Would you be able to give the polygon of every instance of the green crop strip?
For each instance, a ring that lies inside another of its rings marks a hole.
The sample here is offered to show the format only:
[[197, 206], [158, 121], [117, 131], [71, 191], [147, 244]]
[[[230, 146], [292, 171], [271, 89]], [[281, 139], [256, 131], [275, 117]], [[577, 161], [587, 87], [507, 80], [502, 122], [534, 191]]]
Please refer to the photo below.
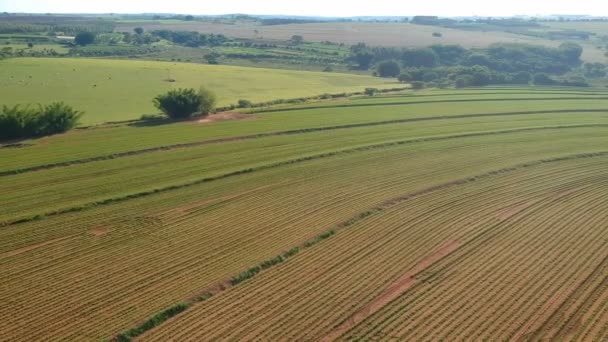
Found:
[[528, 115], [536, 115], [556, 113], [601, 113], [608, 112], [608, 109], [578, 109], [576, 110], [559, 110], [525, 111], [471, 114], [453, 115], [444, 115], [427, 117], [399, 119], [373, 122], [300, 129], [275, 132], [206, 140], [196, 142], [168, 145], [107, 155], [93, 157], [57, 163], [47, 164], [19, 169], [0, 171], [0, 177], [24, 173], [33, 172], [94, 162], [134, 156], [149, 153], [213, 144], [247, 140], [277, 136], [302, 134], [334, 130], [368, 127], [414, 122], [418, 122], [440, 120], [453, 120], [484, 117]]
[[20, 224], [33, 221], [37, 221], [45, 218], [69, 213], [82, 211], [102, 205], [112, 204], [156, 194], [180, 189], [209, 182], [263, 170], [271, 169], [287, 165], [344, 154], [392, 147], [402, 145], [422, 142], [435, 141], [502, 134], [507, 134], [530, 131], [582, 128], [591, 127], [608, 127], [608, 124], [580, 124], [582, 125], [560, 126], [532, 127], [503, 130], [487, 131], [441, 136], [424, 137], [362, 146], [358, 147], [334, 151], [292, 159], [255, 167], [243, 169], [216, 176], [199, 179], [191, 182], [180, 184], [129, 194], [124, 196], [109, 198], [72, 207], [60, 209], [19, 219], [0, 222], [0, 227]]

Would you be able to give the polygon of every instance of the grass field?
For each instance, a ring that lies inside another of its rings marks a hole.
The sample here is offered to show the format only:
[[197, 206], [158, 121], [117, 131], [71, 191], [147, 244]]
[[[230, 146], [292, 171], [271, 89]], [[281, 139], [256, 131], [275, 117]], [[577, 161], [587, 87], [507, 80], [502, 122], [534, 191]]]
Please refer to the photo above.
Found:
[[[239, 67], [163, 62], [91, 59], [18, 58], [0, 61], [0, 84], [3, 105], [45, 103], [61, 100], [86, 113], [82, 120], [82, 124], [92, 124], [110, 121], [121, 121], [140, 118], [142, 114], [151, 114], [159, 112], [152, 106], [152, 98], [172, 88], [185, 87], [199, 88], [203, 84], [217, 93], [219, 105], [230, 105], [242, 98], [257, 102], [343, 92], [361, 91], [366, 87], [395, 86], [396, 81], [357, 75]], [[176, 82], [166, 82], [171, 78]]]
[[407, 340], [554, 339], [605, 340], [608, 336], [608, 216], [608, 92], [600, 89], [487, 88], [462, 90], [430, 90], [375, 97], [358, 97], [270, 109], [242, 120], [158, 125], [116, 124], [104, 125], [0, 147], [0, 290], [0, 340], [149, 340], [153, 341], [180, 340]]

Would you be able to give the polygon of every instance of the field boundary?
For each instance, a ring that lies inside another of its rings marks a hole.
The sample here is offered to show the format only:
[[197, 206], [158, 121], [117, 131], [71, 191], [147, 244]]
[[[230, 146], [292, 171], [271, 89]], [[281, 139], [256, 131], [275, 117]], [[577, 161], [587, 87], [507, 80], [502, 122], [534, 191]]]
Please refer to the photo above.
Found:
[[58, 209], [44, 213], [35, 214], [31, 216], [4, 221], [0, 221], [0, 227], [11, 226], [39, 220], [64, 214], [82, 211], [103, 205], [113, 204], [164, 192], [180, 189], [222, 179], [250, 173], [323, 158], [332, 157], [338, 155], [392, 147], [409, 144], [424, 142], [445, 140], [463, 138], [515, 133], [531, 131], [547, 130], [570, 129], [593, 127], [608, 127], [608, 124], [584, 124], [580, 125], [560, 126], [527, 127], [503, 130], [485, 131], [451, 135], [422, 137], [418, 138], [385, 142], [332, 151], [285, 160], [255, 167], [247, 168], [215, 176], [211, 176], [185, 183], [170, 185], [163, 187], [95, 201], [72, 207]]
[[[113, 335], [110, 341], [123, 342], [128, 342], [185, 311], [197, 303], [202, 302], [256, 276], [262, 272], [285, 261], [305, 249], [310, 248], [335, 235], [340, 231], [363, 221], [371, 216], [387, 210], [410, 199], [438, 191], [443, 190], [499, 175], [549, 163], [589, 158], [608, 156], [608, 151], [573, 154], [522, 163], [451, 181], [442, 183], [426, 188], [389, 199], [370, 209], [361, 212], [327, 230], [316, 237], [286, 251], [230, 278], [209, 286], [198, 295], [186, 300], [160, 312], [144, 322], [125, 332]], [[454, 250], [461, 246], [458, 242]], [[448, 248], [448, 254], [454, 251]]]
[[345, 129], [368, 127], [413, 122], [418, 122], [440, 120], [452, 120], [483, 117], [505, 116], [530, 115], [576, 113], [599, 113], [608, 112], [608, 109], [588, 109], [566, 110], [525, 111], [509, 112], [468, 114], [456, 115], [443, 115], [428, 117], [410, 118], [352, 124], [307, 128], [273, 132], [239, 136], [199, 141], [186, 143], [167, 145], [123, 152], [107, 155], [97, 156], [69, 161], [46, 164], [18, 169], [0, 171], [0, 177], [4, 177], [8, 176], [57, 168], [90, 163], [94, 162], [114, 159], [134, 156], [142, 154], [166, 151], [175, 149], [188, 148], [212, 144], [240, 141], [277, 136], [303, 134], [334, 130]]

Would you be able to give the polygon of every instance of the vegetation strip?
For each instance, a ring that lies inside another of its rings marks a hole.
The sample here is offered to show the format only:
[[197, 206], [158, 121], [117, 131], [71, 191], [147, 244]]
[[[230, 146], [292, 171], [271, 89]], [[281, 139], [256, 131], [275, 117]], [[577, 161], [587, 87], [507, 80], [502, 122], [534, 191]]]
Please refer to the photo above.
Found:
[[284, 108], [253, 110], [251, 113], [260, 113], [298, 111], [303, 110], [316, 109], [339, 108], [361, 107], [378, 106], [388, 106], [405, 105], [418, 104], [441, 103], [451, 103], [474, 102], [495, 102], [518, 101], [538, 101], [547, 100], [551, 101], [574, 100], [607, 100], [608, 97], [601, 97], [596, 97], [589, 98], [573, 97], [567, 97], [531, 98], [499, 98], [477, 99], [458, 99], [436, 100], [409, 101], [405, 102], [375, 103], [358, 103], [360, 104], [350, 103], [341, 104], [334, 106], [312, 106], [306, 107]]
[[49, 217], [86, 210], [98, 206], [116, 203], [160, 193], [184, 188], [200, 184], [258, 171], [265, 170], [292, 164], [297, 163], [344, 154], [384, 148], [414, 143], [462, 138], [515, 133], [529, 131], [593, 127], [608, 127], [608, 124], [583, 124], [579, 125], [559, 126], [531, 127], [503, 130], [475, 132], [451, 135], [424, 137], [367, 145], [346, 149], [333, 151], [281, 161], [255, 167], [242, 169], [224, 174], [199, 179], [191, 182], [173, 185], [130, 194], [118, 197], [110, 198], [87, 203], [77, 206], [55, 210], [45, 213], [33, 215], [33, 216], [0, 222], [0, 227], [10, 226], [43, 219]]
[[459, 119], [500, 116], [548, 114], [553, 113], [599, 113], [608, 112], [608, 109], [588, 109], [566, 110], [521, 111], [493, 113], [466, 114], [458, 115], [443, 115], [428, 117], [411, 118], [362, 123], [321, 127], [290, 130], [224, 138], [155, 147], [112, 154], [56, 163], [40, 165], [36, 166], [12, 170], [0, 171], [0, 177], [45, 170], [56, 168], [127, 157], [143, 154], [183, 148], [187, 148], [211, 144], [247, 140], [277, 136], [310, 133], [334, 130], [377, 126], [413, 122]]
[[410, 199], [442, 190], [502, 174], [519, 170], [525, 168], [537, 166], [542, 164], [586, 158], [590, 158], [608, 156], [608, 150], [599, 152], [575, 154], [537, 160], [519, 164], [443, 183], [387, 200], [375, 207], [357, 214], [349, 219], [338, 224], [325, 232], [302, 244], [246, 270], [228, 280], [219, 283], [205, 290], [203, 294], [164, 310], [136, 327], [114, 336], [111, 341], [127, 342], [188, 309], [196, 303], [204, 301], [241, 283], [254, 277], [261, 272], [285, 261], [289, 258], [296, 255], [302, 250], [312, 247], [336, 234], [340, 230], [361, 222], [373, 215], [387, 210]]

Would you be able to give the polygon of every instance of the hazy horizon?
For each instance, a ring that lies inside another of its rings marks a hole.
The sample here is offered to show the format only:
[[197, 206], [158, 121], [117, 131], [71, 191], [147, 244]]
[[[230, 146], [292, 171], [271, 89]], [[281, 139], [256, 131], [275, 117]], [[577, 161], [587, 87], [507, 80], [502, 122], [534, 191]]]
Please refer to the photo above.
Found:
[[608, 4], [592, 0], [581, 0], [576, 2], [560, 0], [543, 0], [531, 1], [513, 0], [508, 2], [502, 1], [463, 0], [457, 2], [453, 1], [437, 0], [433, 2], [406, 3], [389, 0], [379, 0], [372, 3], [353, 3], [346, 7], [341, 3], [329, 3], [319, 0], [310, 0], [301, 5], [296, 1], [281, 1], [261, 0], [254, 3], [244, 0], [226, 0], [221, 2], [177, 1], [170, 3], [163, 3], [140, 0], [129, 1], [107, 0], [103, 2], [88, 2], [69, 0], [41, 1], [25, 0], [0, 0], [0, 12], [39, 13], [106, 13], [129, 14], [154, 13], [174, 13], [200, 15], [216, 15], [238, 13], [257, 15], [283, 15], [341, 17], [366, 16], [410, 16], [414, 15], [465, 16], [565, 15], [581, 15], [608, 16]]

